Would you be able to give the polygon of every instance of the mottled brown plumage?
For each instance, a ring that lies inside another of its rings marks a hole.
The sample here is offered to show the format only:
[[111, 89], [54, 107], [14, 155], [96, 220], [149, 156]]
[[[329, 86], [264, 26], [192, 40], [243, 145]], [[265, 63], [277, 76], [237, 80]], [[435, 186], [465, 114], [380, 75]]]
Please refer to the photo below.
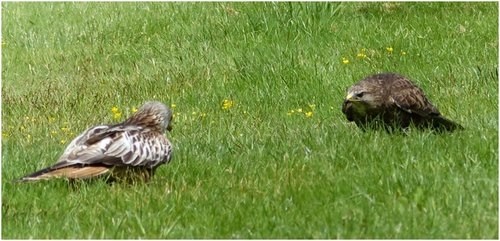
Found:
[[106, 176], [111, 180], [120, 180], [124, 179], [133, 181], [140, 180], [147, 180], [153, 175], [156, 168], [161, 165], [169, 162], [171, 158], [172, 146], [170, 142], [164, 135], [167, 130], [171, 130], [172, 111], [161, 102], [147, 102], [132, 116], [122, 123], [114, 125], [101, 125], [92, 127], [86, 130], [72, 141], [68, 146], [57, 162], [53, 165], [23, 177], [18, 181], [35, 181], [53, 178], [64, 178], [72, 180], [79, 179], [88, 179], [102, 176]]
[[405, 129], [413, 125], [419, 129], [432, 129], [439, 132], [444, 131], [451, 131], [464, 128], [460, 125], [443, 117], [436, 107], [431, 103], [422, 90], [408, 79], [400, 75], [393, 73], [383, 73], [370, 76], [360, 81], [348, 89], [346, 98], [343, 103], [342, 110], [348, 120], [356, 123], [361, 129], [382, 127], [387, 130], [392, 130]]

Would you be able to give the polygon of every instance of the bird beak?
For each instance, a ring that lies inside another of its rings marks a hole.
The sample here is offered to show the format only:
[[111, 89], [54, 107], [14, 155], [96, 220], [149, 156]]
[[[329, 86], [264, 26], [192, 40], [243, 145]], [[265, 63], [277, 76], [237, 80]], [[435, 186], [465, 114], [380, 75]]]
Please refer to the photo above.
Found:
[[353, 96], [353, 94], [352, 93], [348, 93], [348, 94], [345, 99], [347, 101], [351, 100]]

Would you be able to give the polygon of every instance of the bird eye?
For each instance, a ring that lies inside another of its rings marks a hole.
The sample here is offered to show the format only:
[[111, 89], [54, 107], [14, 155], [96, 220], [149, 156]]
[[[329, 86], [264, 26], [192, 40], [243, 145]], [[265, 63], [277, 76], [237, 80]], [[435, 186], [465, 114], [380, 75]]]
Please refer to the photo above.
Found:
[[364, 92], [360, 92], [356, 94], [357, 97], [362, 98], [364, 94]]

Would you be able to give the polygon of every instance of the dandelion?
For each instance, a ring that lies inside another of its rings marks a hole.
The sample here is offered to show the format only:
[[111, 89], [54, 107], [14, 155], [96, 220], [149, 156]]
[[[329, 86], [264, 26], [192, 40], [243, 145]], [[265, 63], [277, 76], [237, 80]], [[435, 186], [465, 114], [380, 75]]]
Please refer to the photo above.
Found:
[[66, 139], [62, 139], [61, 141], [60, 139], [60, 144], [64, 144], [63, 145], [67, 143], [67, 140]]
[[234, 101], [226, 99], [224, 99], [222, 104], [222, 108], [223, 110], [227, 110], [233, 107], [234, 105]]
[[349, 60], [347, 58], [343, 57], [342, 58], [342, 63], [345, 64], [349, 64]]
[[363, 59], [367, 57], [367, 55], [365, 53], [366, 49], [364, 48], [363, 47], [357, 55], [358, 58]]
[[176, 104], [172, 103], [171, 106], [171, 108], [176, 108]]
[[363, 53], [358, 53], [357, 56], [358, 58], [363, 59], [367, 57], [367, 55]]
[[113, 115], [113, 119], [117, 120], [121, 118], [122, 114], [119, 109], [119, 108], [115, 106], [113, 107], [112, 107], [111, 111]]
[[119, 111], [118, 113], [114, 113], [113, 115], [113, 119], [117, 120], [121, 118], [121, 114]]
[[393, 48], [391, 47], [387, 47], [386, 49], [389, 54], [391, 54], [393, 52]]
[[312, 117], [313, 116], [313, 112], [311, 111], [307, 112], [305, 112], [305, 116], [308, 118]]
[[302, 108], [298, 108], [297, 111], [297, 112], [301, 113], [303, 111]]
[[133, 108], [131, 109], [132, 113], [135, 113], [139, 110], [135, 107], [131, 107]]

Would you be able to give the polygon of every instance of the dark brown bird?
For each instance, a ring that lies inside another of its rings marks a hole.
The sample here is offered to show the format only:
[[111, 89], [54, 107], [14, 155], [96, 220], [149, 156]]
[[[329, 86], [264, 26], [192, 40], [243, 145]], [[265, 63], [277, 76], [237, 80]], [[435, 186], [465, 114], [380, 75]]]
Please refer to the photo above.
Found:
[[421, 89], [405, 77], [394, 73], [383, 73], [367, 77], [349, 88], [347, 91], [347, 95], [343, 103], [342, 110], [348, 120], [356, 123], [356, 125], [362, 129], [371, 128], [382, 128], [389, 131], [406, 129], [412, 125], [419, 129], [431, 129], [439, 132], [448, 131], [453, 131], [464, 127], [442, 116], [436, 107], [430, 102]]
[[47, 168], [37, 171], [22, 178], [18, 181], [35, 181], [53, 178], [65, 178], [70, 180], [85, 179], [107, 176], [109, 181], [125, 180], [130, 181], [148, 180], [153, 174], [157, 167], [170, 161], [172, 154], [172, 144], [163, 134], [171, 129], [172, 111], [162, 103], [154, 101], [145, 103], [134, 115], [122, 123], [114, 125], [101, 125], [92, 127], [86, 130], [72, 141], [55, 164]]

